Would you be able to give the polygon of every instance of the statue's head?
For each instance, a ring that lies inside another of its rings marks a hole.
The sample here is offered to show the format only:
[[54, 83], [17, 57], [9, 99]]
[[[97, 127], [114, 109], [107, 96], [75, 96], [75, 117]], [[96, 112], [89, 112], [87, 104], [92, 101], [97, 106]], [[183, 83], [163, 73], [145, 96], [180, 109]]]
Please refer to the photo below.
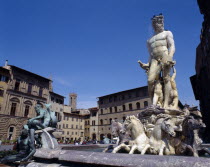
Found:
[[27, 129], [23, 129], [21, 132], [21, 137], [25, 138], [28, 137], [28, 130]]
[[155, 15], [151, 18], [152, 22], [152, 24], [154, 31], [158, 33], [164, 31], [164, 17], [161, 12], [159, 15]]
[[41, 104], [36, 104], [35, 107], [36, 112], [40, 112], [38, 111], [42, 108]]

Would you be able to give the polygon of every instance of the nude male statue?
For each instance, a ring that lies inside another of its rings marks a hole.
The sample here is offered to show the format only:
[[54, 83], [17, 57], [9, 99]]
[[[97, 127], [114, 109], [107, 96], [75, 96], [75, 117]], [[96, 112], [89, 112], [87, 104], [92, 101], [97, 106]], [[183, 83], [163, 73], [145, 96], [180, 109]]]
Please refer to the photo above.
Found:
[[163, 89], [164, 95], [164, 102], [163, 106], [164, 108], [168, 108], [169, 104], [171, 85], [170, 76], [170, 70], [172, 66], [169, 62], [173, 62], [173, 56], [175, 52], [175, 47], [172, 33], [173, 32], [164, 30], [164, 17], [162, 14], [155, 16], [153, 16], [152, 20], [152, 24], [154, 31], [155, 34], [147, 41], [147, 45], [150, 56], [148, 64], [145, 64], [140, 61], [138, 61], [141, 67], [147, 71], [148, 79], [148, 89], [149, 95], [153, 101], [153, 99], [155, 83], [155, 80], [156, 82], [161, 74], [162, 74], [164, 85], [164, 91]]
[[42, 129], [47, 128], [50, 122], [50, 115], [48, 111], [43, 109], [40, 104], [36, 104], [35, 109], [35, 110], [37, 114], [37, 116], [33, 118], [29, 119], [28, 124], [30, 129], [33, 128], [36, 130], [38, 129]]

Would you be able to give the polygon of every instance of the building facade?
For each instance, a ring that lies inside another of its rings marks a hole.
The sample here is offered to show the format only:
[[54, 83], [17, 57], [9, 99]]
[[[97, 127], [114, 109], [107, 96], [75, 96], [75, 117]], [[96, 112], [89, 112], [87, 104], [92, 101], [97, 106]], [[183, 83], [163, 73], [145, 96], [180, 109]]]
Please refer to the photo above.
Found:
[[16, 139], [19, 135], [22, 128], [29, 118], [35, 117], [36, 115], [34, 108], [37, 103], [43, 104], [48, 102], [49, 98], [49, 93], [51, 90], [51, 86], [52, 82], [51, 80], [38, 75], [20, 68], [15, 66], [5, 64], [5, 66], [0, 68], [1, 79], [0, 84], [1, 93], [0, 102], [0, 138], [3, 140], [12, 140]]
[[96, 137], [99, 136], [99, 128], [98, 124], [99, 126], [99, 120], [98, 122], [99, 118], [99, 114], [98, 110], [99, 111], [98, 107], [92, 107], [94, 108], [89, 108], [90, 114], [90, 126], [88, 130], [90, 138], [90, 139], [94, 140], [98, 140], [100, 139]]
[[98, 129], [97, 138], [102, 141], [103, 137], [103, 136], [107, 137], [111, 139], [112, 138], [111, 129], [111, 123], [113, 119], [117, 120], [121, 122], [123, 122], [128, 115], [133, 115], [138, 116], [136, 115], [148, 106], [151, 105], [151, 100], [148, 95], [148, 90], [147, 86], [143, 86], [145, 87], [141, 87], [111, 94], [104, 96], [98, 97], [98, 104], [99, 108], [98, 119]]
[[190, 77], [191, 82], [196, 100], [199, 100], [200, 104], [200, 109], [203, 116], [203, 120], [206, 125], [206, 127], [205, 132], [203, 137], [205, 142], [209, 143], [210, 141], [210, 132], [209, 134], [210, 128], [210, 120], [209, 122], [210, 116], [210, 102], [209, 104], [210, 96], [210, 5], [209, 0], [197, 0], [200, 10], [201, 14], [203, 14], [204, 18], [202, 25], [201, 33], [200, 38], [200, 43], [196, 49], [196, 60], [195, 67], [196, 75]]

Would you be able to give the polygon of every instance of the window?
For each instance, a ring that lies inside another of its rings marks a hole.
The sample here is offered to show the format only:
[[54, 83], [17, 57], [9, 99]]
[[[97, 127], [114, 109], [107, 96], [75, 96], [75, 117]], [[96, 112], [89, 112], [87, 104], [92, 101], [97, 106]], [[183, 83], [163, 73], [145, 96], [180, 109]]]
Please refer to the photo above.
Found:
[[74, 118], [72, 118], [72, 121], [74, 121]]
[[96, 116], [97, 114], [97, 112], [92, 112], [92, 116]]
[[117, 96], [114, 96], [114, 101], [117, 101]]
[[72, 130], [73, 128], [73, 123], [71, 126]]
[[112, 118], [108, 119], [110, 120], [110, 126], [112, 123]]
[[69, 131], [68, 130], [67, 135], [69, 135]]
[[65, 124], [63, 124], [63, 128], [65, 128]]
[[148, 101], [144, 101], [144, 107], [147, 107], [148, 105]]
[[130, 92], [128, 95], [129, 100], [131, 97], [132, 97]]
[[77, 123], [78, 122], [78, 118], [76, 118]]
[[61, 129], [61, 125], [59, 125], [59, 129]]
[[0, 95], [2, 98], [4, 94], [4, 90], [2, 89], [0, 89]]
[[76, 125], [76, 129], [78, 129], [78, 125]]
[[66, 128], [68, 128], [68, 124], [66, 124]]
[[51, 101], [54, 101], [54, 97], [51, 97]]
[[77, 135], [77, 132], [74, 133]]
[[29, 113], [30, 106], [28, 105], [26, 105], [25, 108], [24, 117], [28, 117]]
[[81, 137], [83, 137], [83, 132], [81, 132]]
[[100, 103], [101, 104], [103, 104], [103, 100], [101, 98]]
[[103, 114], [103, 109], [101, 109], [101, 114]]
[[[39, 89], [39, 96], [42, 97], [43, 92], [43, 88], [41, 86]], [[53, 100], [54, 102], [54, 97]]]
[[114, 107], [115, 111], [116, 113], [117, 111], [117, 106]]
[[139, 109], [140, 109], [140, 103], [138, 101], [136, 104], [136, 108]]
[[126, 106], [124, 104], [123, 106], [123, 111], [125, 111], [126, 110]]
[[15, 88], [13, 88], [17, 91], [19, 91], [20, 81], [18, 78], [15, 83]]
[[80, 126], [80, 129], [82, 129], [82, 126]]
[[90, 121], [88, 121], [88, 125], [90, 125]]
[[92, 121], [92, 125], [95, 126], [95, 121]]
[[7, 82], [8, 82], [9, 78], [5, 76], [1, 76], [0, 74], [0, 81]]
[[27, 93], [31, 94], [32, 92], [32, 84], [30, 82], [28, 85], [28, 89]]
[[103, 120], [101, 119], [100, 121], [100, 125], [103, 125]]
[[121, 99], [124, 100], [125, 98], [124, 94], [123, 96], [122, 94]]
[[72, 135], [74, 135], [74, 132], [72, 132]]
[[10, 114], [11, 116], [15, 116], [16, 109], [17, 105], [17, 103], [12, 103], [11, 108]]
[[130, 110], [134, 109], [132, 108], [132, 104], [130, 102], [129, 106], [129, 110]]
[[110, 109], [110, 113], [112, 113], [112, 107], [108, 108]]

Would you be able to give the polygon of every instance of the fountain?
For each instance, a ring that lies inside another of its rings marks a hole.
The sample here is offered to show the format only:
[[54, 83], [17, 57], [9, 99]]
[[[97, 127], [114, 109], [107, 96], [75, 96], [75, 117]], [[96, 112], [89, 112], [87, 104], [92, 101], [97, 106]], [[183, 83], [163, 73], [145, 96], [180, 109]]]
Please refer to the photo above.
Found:
[[[128, 116], [122, 124], [112, 120], [112, 128], [113, 136], [119, 136], [119, 141], [118, 145], [109, 147], [110, 149], [114, 148], [111, 153], [105, 153], [108, 149], [103, 152], [93, 152], [90, 150], [98, 149], [102, 150], [109, 145], [81, 146], [59, 146], [53, 135], [57, 122], [53, 112], [49, 110], [50, 105], [46, 105], [46, 110], [37, 104], [36, 109], [38, 116], [29, 120], [27, 125], [24, 126], [23, 132], [18, 141], [19, 144], [23, 144], [18, 155], [3, 158], [3, 162], [15, 161], [21, 167], [41, 167], [90, 166], [137, 166], [168, 167], [183, 166], [187, 167], [198, 166], [206, 167], [210, 166], [210, 159], [206, 158], [198, 158], [199, 156], [210, 152], [203, 143], [199, 135], [200, 129], [205, 128], [205, 124], [202, 121], [202, 116], [199, 111], [191, 110], [187, 105], [183, 110], [179, 106], [179, 98], [175, 80], [176, 76], [175, 61], [172, 59], [175, 52], [175, 46], [172, 32], [164, 30], [164, 16], [160, 14], [152, 18], [152, 23], [155, 34], [147, 41], [150, 58], [147, 64], [138, 61], [140, 67], [146, 71], [148, 78], [148, 87], [149, 95], [152, 101], [152, 105], [139, 113], [138, 117], [132, 116]], [[31, 161], [32, 156], [34, 157], [34, 161]]]

